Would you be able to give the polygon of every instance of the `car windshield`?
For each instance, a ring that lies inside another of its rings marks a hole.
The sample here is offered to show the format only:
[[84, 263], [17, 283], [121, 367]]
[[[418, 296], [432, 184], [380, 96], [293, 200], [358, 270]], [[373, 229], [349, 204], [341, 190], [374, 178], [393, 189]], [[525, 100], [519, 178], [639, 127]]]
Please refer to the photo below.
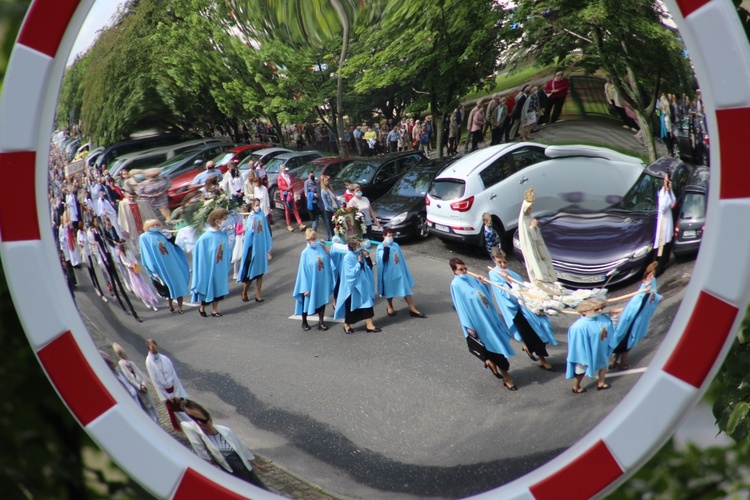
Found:
[[225, 165], [229, 163], [235, 155], [235, 152], [224, 152], [218, 157], [213, 160], [214, 162], [216, 167], [220, 167]]
[[683, 203], [680, 218], [686, 220], [696, 220], [705, 218], [706, 204], [706, 196], [702, 193], [687, 193]]
[[663, 183], [663, 179], [644, 172], [624, 196], [621, 201], [611, 208], [617, 210], [650, 213], [656, 211], [656, 202], [657, 194]]
[[424, 197], [435, 174], [434, 170], [422, 170], [420, 171], [409, 171], [405, 176], [400, 179], [393, 189], [394, 193], [400, 196], [407, 197]]
[[366, 162], [355, 161], [340, 171], [336, 178], [344, 180], [348, 180], [354, 183], [367, 183], [371, 181], [377, 169], [376, 166]]
[[311, 170], [317, 180], [319, 178], [322, 171], [325, 167], [325, 165], [310, 162], [303, 165], [297, 169], [299, 175], [304, 175], [306, 178], [308, 174]]
[[285, 159], [278, 158], [274, 158], [268, 162], [265, 166], [267, 173], [279, 173], [280, 167], [286, 163]]
[[173, 157], [173, 158], [159, 166], [162, 170], [162, 175], [170, 175], [174, 173], [182, 164], [187, 158], [192, 156], [196, 153], [192, 152], [185, 152], [180, 154]]
[[440, 180], [435, 180], [430, 189], [429, 194], [432, 197], [436, 199], [449, 200], [459, 199], [464, 195], [465, 189], [465, 183], [463, 180], [453, 179], [438, 179]]
[[238, 168], [241, 170], [248, 170], [249, 168], [248, 166], [250, 161], [254, 161], [256, 163], [260, 160], [261, 156], [255, 153], [252, 153], [246, 157], [239, 163]]
[[127, 160], [121, 158], [117, 159], [109, 166], [108, 170], [111, 174], [112, 173], [116, 172], [119, 167]]

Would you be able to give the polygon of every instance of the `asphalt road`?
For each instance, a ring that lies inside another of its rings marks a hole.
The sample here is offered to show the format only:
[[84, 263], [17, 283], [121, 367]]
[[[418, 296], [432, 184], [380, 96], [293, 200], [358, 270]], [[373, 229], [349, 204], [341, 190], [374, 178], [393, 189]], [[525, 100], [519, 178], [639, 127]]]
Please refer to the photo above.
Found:
[[[512, 342], [518, 354], [511, 359], [511, 374], [520, 390], [510, 393], [467, 350], [450, 297], [449, 285], [453, 276], [447, 261], [459, 255], [473, 271], [482, 272], [490, 262], [483, 253], [458, 245], [447, 245], [434, 238], [423, 242], [401, 244], [415, 280], [414, 301], [428, 319], [410, 318], [405, 303], [396, 298], [397, 317], [387, 317], [384, 299], [377, 301], [375, 322], [382, 333], [365, 333], [362, 322], [351, 336], [343, 333], [341, 323], [333, 323], [327, 332], [301, 330], [299, 320], [290, 319], [293, 309], [292, 291], [304, 238], [300, 232], [289, 234], [279, 222], [274, 227], [274, 257], [263, 286], [264, 303], [240, 302], [240, 285], [232, 284], [230, 295], [220, 303], [221, 318], [200, 318], [196, 308], [188, 308], [185, 315], [170, 314], [166, 307], [152, 313], [131, 297], [144, 322], [139, 325], [114, 303], [104, 304], [94, 295], [88, 277], [79, 271], [78, 305], [85, 319], [114, 341], [120, 342], [143, 368], [146, 338], [156, 338], [162, 351], [171, 358], [190, 396], [211, 410], [215, 421], [231, 426], [250, 448], [339, 496], [362, 498], [461, 497], [485, 491], [514, 479], [558, 455], [610, 413], [638, 379], [638, 373], [611, 378], [611, 390], [571, 394], [572, 382], [565, 379], [566, 333], [574, 318], [563, 314], [552, 319], [559, 345], [548, 347], [555, 373], [540, 370], [521, 350], [521, 343]], [[692, 270], [693, 261], [672, 264], [658, 280], [664, 298], [651, 325], [651, 334], [630, 353], [632, 367], [646, 366], [671, 323]], [[635, 283], [609, 292], [611, 297], [624, 294], [638, 287]], [[511, 256], [511, 267], [520, 272], [523, 266]], [[589, 389], [595, 389], [595, 380], [584, 379]]]

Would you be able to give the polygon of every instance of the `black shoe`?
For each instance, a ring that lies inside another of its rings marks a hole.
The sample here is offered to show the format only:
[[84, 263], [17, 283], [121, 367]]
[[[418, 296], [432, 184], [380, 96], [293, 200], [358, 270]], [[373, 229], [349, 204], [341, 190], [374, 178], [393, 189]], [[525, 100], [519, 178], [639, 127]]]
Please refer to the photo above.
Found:
[[212, 317], [219, 317], [223, 316], [222, 314], [218, 312], [214, 313], [213, 312], [211, 313]]
[[353, 333], [353, 329], [349, 328], [351, 327], [347, 328], [348, 327], [344, 326], [344, 330], [346, 334], [351, 334]]
[[201, 316], [205, 318], [208, 317], [207, 312], [206, 314], [205, 310], [200, 310], [199, 308], [199, 313]]
[[390, 310], [392, 311], [387, 311], [387, 315], [392, 317], [397, 315], [395, 310]]
[[312, 329], [311, 328], [310, 325], [306, 322], [302, 322], [301, 327], [304, 331], [308, 331]]
[[366, 328], [366, 332], [374, 333], [378, 332], [382, 332], [382, 329], [376, 327], [372, 329]]
[[261, 298], [260, 299], [256, 298], [255, 297], [255, 302], [260, 303], [265, 302], [265, 299]]
[[324, 323], [319, 323], [318, 328], [318, 330], [325, 331], [329, 329], [329, 327]]
[[420, 318], [426, 318], [426, 315], [420, 312], [417, 312], [409, 311], [409, 313], [411, 317]]

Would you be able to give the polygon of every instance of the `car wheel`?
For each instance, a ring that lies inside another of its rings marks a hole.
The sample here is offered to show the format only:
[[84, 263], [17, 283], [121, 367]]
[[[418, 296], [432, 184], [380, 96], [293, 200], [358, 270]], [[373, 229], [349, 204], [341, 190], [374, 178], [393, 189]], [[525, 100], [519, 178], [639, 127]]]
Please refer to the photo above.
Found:
[[417, 215], [416, 220], [416, 232], [417, 238], [423, 240], [429, 237], [430, 233], [428, 227], [425, 216], [423, 215]]
[[280, 196], [278, 192], [278, 188], [276, 186], [272, 186], [269, 190], [269, 198], [271, 205], [272, 210], [278, 210], [281, 202]]

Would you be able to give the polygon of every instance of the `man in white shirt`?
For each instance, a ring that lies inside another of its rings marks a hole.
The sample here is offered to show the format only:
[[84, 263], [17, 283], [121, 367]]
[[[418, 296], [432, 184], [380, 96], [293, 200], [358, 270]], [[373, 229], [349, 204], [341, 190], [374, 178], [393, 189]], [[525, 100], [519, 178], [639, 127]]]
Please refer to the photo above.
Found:
[[146, 365], [149, 376], [156, 390], [158, 398], [165, 403], [173, 428], [178, 432], [182, 432], [179, 421], [186, 422], [190, 422], [191, 420], [182, 409], [181, 404], [182, 400], [188, 397], [188, 396], [179, 379], [169, 358], [159, 353], [159, 349], [155, 340], [151, 339], [147, 339], [146, 344], [149, 350], [146, 360]]
[[252, 461], [256, 458], [239, 439], [230, 428], [220, 425], [214, 425], [209, 412], [199, 404], [186, 399], [182, 404], [183, 411], [193, 420], [181, 423], [182, 428], [194, 451], [199, 457], [211, 463], [215, 463], [234, 476], [264, 489], [267, 489], [252, 467]]

